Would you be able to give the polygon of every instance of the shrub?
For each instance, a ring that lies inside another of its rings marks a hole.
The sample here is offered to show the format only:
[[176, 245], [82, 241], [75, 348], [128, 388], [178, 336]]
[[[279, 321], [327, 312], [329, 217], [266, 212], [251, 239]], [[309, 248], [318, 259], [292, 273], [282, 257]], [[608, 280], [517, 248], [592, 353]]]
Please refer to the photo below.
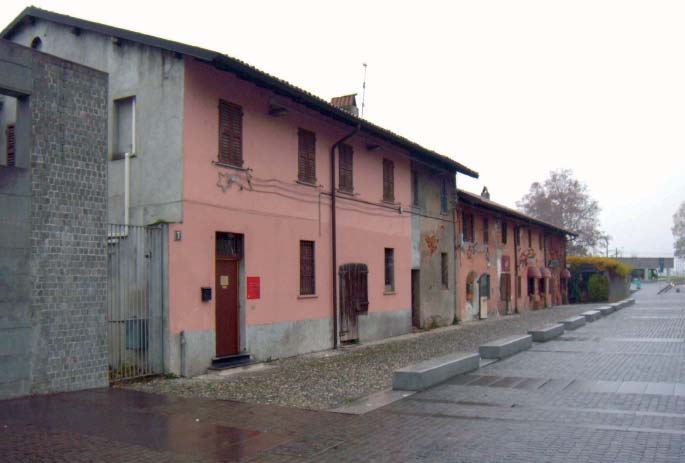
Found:
[[599, 272], [608, 271], [612, 274], [621, 277], [626, 277], [631, 274], [632, 269], [631, 267], [615, 259], [605, 257], [585, 256], [571, 256], [567, 258], [567, 263], [570, 264], [572, 272], [576, 268], [582, 265], [593, 265]]
[[598, 274], [594, 274], [590, 276], [588, 284], [588, 296], [589, 302], [603, 302], [608, 301], [609, 288], [609, 284], [608, 280], [604, 275]]

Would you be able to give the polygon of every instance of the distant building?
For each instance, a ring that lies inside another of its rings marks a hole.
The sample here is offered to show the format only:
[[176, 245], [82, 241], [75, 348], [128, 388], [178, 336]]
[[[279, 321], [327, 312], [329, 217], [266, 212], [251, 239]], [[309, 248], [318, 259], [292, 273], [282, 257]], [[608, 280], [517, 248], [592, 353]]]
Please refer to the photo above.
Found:
[[566, 267], [566, 251], [567, 237], [576, 236], [573, 232], [531, 217], [490, 200], [490, 195], [485, 187], [480, 196], [458, 189], [457, 213], [459, 234], [456, 245], [458, 284], [458, 315], [463, 320], [483, 319], [496, 314], [501, 315], [567, 303], [569, 272]]
[[675, 271], [675, 263], [673, 257], [621, 257], [616, 259], [626, 264], [633, 268], [632, 275], [633, 278], [638, 278], [642, 280], [652, 280], [656, 279], [660, 276], [670, 276]]

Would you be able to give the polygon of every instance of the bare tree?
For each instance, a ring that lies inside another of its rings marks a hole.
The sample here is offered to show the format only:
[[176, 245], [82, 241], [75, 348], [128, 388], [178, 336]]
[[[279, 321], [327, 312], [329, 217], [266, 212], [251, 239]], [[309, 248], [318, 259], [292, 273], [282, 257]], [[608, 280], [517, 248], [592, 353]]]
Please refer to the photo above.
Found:
[[674, 255], [677, 257], [685, 257], [685, 202], [683, 202], [673, 216], [674, 224], [672, 228], [672, 232], [674, 237]]
[[596, 200], [590, 197], [587, 190], [587, 186], [573, 177], [573, 172], [567, 168], [550, 172], [550, 176], [543, 183], [535, 182], [531, 185], [529, 192], [516, 204], [523, 212], [536, 218], [577, 233], [578, 237], [569, 243], [568, 250], [569, 255], [588, 255], [603, 241], [608, 238], [599, 228], [599, 218], [600, 208]]

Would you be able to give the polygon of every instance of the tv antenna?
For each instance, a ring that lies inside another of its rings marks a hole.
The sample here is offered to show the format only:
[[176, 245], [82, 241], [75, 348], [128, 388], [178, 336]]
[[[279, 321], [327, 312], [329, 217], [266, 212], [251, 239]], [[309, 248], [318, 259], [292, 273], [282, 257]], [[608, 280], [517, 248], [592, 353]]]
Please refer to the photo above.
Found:
[[365, 95], [366, 85], [367, 67], [367, 63], [365, 62], [363, 63], [364, 73], [362, 91], [361, 117], [363, 118], [364, 114], [365, 106]]

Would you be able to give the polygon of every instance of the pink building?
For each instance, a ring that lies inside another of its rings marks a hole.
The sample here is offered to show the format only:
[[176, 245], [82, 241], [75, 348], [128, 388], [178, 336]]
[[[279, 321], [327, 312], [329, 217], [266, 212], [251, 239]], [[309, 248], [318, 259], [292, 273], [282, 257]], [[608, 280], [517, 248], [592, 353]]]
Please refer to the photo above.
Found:
[[458, 301], [458, 313], [461, 320], [474, 320], [531, 310], [536, 310], [568, 303], [568, 281], [570, 274], [566, 267], [566, 239], [576, 235], [569, 231], [526, 215], [490, 200], [489, 194], [485, 188], [481, 196], [458, 190], [457, 212], [459, 223], [460, 237], [456, 244], [459, 280]]
[[[420, 298], [443, 301], [441, 324], [453, 319], [456, 297], [456, 271], [452, 249], [457, 171], [474, 177], [478, 174], [451, 159], [357, 117], [354, 95], [333, 100], [334, 105], [237, 60], [218, 53], [29, 7], [3, 33], [3, 37], [110, 73], [110, 222], [135, 225], [166, 224], [165, 277], [162, 302], [164, 371], [187, 375], [200, 374], [212, 365], [219, 367], [248, 359], [264, 360], [333, 348], [344, 342], [363, 342], [406, 333], [426, 318], [416, 313]], [[416, 203], [411, 184], [418, 185], [416, 165], [427, 172], [420, 182], [437, 197], [427, 203], [443, 204], [436, 214]], [[439, 224], [440, 248], [427, 251], [422, 236], [431, 220]], [[443, 285], [424, 282], [427, 277], [443, 279]]]

